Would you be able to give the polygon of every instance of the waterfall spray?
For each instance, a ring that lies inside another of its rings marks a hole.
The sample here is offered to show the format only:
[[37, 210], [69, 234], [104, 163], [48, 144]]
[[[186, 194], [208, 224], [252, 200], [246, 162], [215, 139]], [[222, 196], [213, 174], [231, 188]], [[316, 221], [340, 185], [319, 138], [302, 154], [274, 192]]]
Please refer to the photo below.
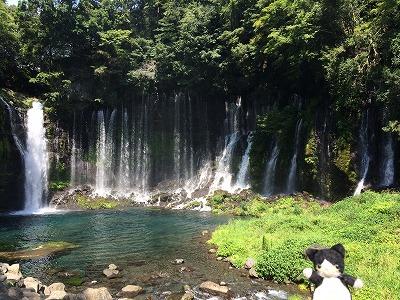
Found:
[[250, 153], [253, 143], [253, 138], [251, 132], [248, 136], [247, 141], [247, 147], [244, 154], [239, 168], [239, 172], [237, 177], [236, 188], [240, 189], [244, 189], [249, 188], [248, 180], [250, 161]]

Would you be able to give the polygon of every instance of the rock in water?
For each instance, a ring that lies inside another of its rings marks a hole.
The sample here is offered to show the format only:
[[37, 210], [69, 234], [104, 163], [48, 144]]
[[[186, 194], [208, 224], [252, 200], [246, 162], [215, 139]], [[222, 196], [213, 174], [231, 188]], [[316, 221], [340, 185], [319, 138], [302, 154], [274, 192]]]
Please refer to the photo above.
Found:
[[96, 288], [98, 289], [89, 288], [84, 291], [83, 294], [85, 296], [86, 300], [112, 300], [112, 297], [108, 290], [109, 289], [102, 287], [104, 288]]
[[22, 277], [22, 275], [20, 271], [20, 265], [18, 264], [14, 264], [10, 266], [9, 265], [7, 273], [5, 273], [5, 275], [7, 278], [7, 280], [13, 283], [15, 283], [19, 281]]
[[133, 298], [140, 294], [143, 290], [143, 288], [139, 286], [133, 285], [128, 285], [124, 287], [118, 295], [123, 297], [132, 298]]
[[28, 277], [23, 280], [23, 282], [24, 286], [28, 289], [30, 289], [37, 293], [40, 289], [42, 285], [40, 281], [32, 277]]
[[184, 259], [175, 259], [175, 264], [183, 264], [184, 263]]
[[44, 289], [44, 294], [47, 295], [47, 296], [52, 294], [57, 291], [65, 291], [65, 285], [63, 283], [57, 282], [59, 283], [54, 283]]
[[224, 296], [228, 295], [228, 294], [230, 290], [228, 287], [219, 285], [219, 284], [210, 281], [206, 281], [201, 284], [199, 288], [203, 291], [214, 295], [220, 295]]
[[108, 267], [108, 269], [113, 270], [118, 270], [118, 266], [117, 266], [114, 264], [110, 264]]
[[47, 300], [62, 300], [66, 297], [67, 293], [64, 291], [54, 291], [55, 292], [52, 292], [48, 298], [45, 299]]
[[119, 272], [118, 270], [105, 269], [104, 271], [103, 269], [103, 273], [106, 277], [110, 279], [112, 278], [116, 278], [118, 276]]

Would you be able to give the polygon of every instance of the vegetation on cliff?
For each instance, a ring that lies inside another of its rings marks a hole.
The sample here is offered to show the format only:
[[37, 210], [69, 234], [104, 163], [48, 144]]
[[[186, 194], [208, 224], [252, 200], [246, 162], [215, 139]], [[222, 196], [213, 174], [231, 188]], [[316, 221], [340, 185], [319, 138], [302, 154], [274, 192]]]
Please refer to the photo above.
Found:
[[400, 267], [398, 258], [400, 254], [399, 238], [400, 222], [400, 193], [383, 193], [367, 192], [359, 196], [347, 198], [328, 207], [297, 198], [287, 197], [281, 199], [274, 203], [258, 202], [257, 214], [258, 218], [235, 220], [226, 225], [221, 226], [214, 232], [210, 242], [218, 246], [218, 255], [228, 257], [235, 266], [242, 267], [249, 257], [256, 258], [256, 270], [262, 277], [282, 282], [288, 281], [297, 282], [303, 282], [301, 274], [302, 269], [311, 265], [305, 258], [304, 251], [311, 245], [331, 246], [337, 243], [343, 243], [347, 251], [346, 262], [346, 272], [363, 279], [366, 285], [363, 289], [355, 291], [353, 299], [357, 300], [378, 299], [400, 299], [400, 286], [397, 279], [400, 275]]

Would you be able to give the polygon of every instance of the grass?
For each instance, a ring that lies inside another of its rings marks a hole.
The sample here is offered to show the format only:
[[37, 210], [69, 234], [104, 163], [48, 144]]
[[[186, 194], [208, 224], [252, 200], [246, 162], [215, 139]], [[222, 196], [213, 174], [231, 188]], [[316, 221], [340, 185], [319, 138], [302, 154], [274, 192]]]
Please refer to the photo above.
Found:
[[343, 243], [347, 251], [346, 262], [346, 273], [363, 279], [365, 283], [364, 289], [352, 291], [354, 300], [381, 299], [400, 299], [400, 193], [384, 193], [366, 192], [360, 196], [347, 198], [329, 207], [325, 207], [289, 197], [281, 199], [274, 203], [250, 201], [246, 206], [258, 215], [258, 218], [235, 220], [226, 225], [220, 227], [214, 232], [210, 243], [218, 245], [218, 255], [230, 258], [236, 267], [242, 267], [247, 258], [251, 257], [257, 259], [256, 269], [262, 277], [279, 282], [294, 282], [299, 283], [303, 281], [301, 273], [304, 268], [312, 265], [305, 259], [303, 254], [306, 248], [314, 244], [329, 246], [338, 243]]

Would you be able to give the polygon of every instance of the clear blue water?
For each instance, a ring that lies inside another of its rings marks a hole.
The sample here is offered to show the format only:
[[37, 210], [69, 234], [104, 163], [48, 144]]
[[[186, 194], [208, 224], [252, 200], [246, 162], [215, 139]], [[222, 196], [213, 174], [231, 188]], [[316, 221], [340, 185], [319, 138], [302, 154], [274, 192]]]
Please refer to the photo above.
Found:
[[[256, 283], [244, 277], [241, 271], [229, 269], [229, 263], [216, 261], [215, 256], [208, 253], [207, 237], [201, 235], [202, 230], [211, 230], [220, 224], [228, 222], [229, 218], [199, 212], [154, 210], [150, 209], [131, 209], [122, 211], [104, 211], [72, 212], [61, 214], [22, 216], [0, 215], [0, 248], [11, 247], [15, 249], [32, 248], [49, 241], [65, 241], [79, 245], [79, 247], [62, 254], [29, 261], [20, 262], [24, 276], [31, 275], [40, 279], [47, 284], [57, 281], [64, 281], [71, 276], [81, 276], [84, 281], [83, 286], [76, 287], [68, 286], [68, 291], [78, 291], [92, 284], [94, 280], [98, 282], [93, 286], [106, 286], [115, 293], [127, 284], [138, 284], [145, 287], [147, 293], [160, 295], [166, 291], [180, 291], [184, 284], [195, 286], [206, 280], [211, 280], [216, 282], [225, 281], [233, 285], [238, 294], [249, 293], [250, 290], [258, 291], [267, 289], [265, 283]], [[111, 262], [122, 268], [121, 277], [110, 280], [103, 276], [102, 272]], [[178, 258], [182, 258], [186, 261], [182, 266], [171, 263]]]

